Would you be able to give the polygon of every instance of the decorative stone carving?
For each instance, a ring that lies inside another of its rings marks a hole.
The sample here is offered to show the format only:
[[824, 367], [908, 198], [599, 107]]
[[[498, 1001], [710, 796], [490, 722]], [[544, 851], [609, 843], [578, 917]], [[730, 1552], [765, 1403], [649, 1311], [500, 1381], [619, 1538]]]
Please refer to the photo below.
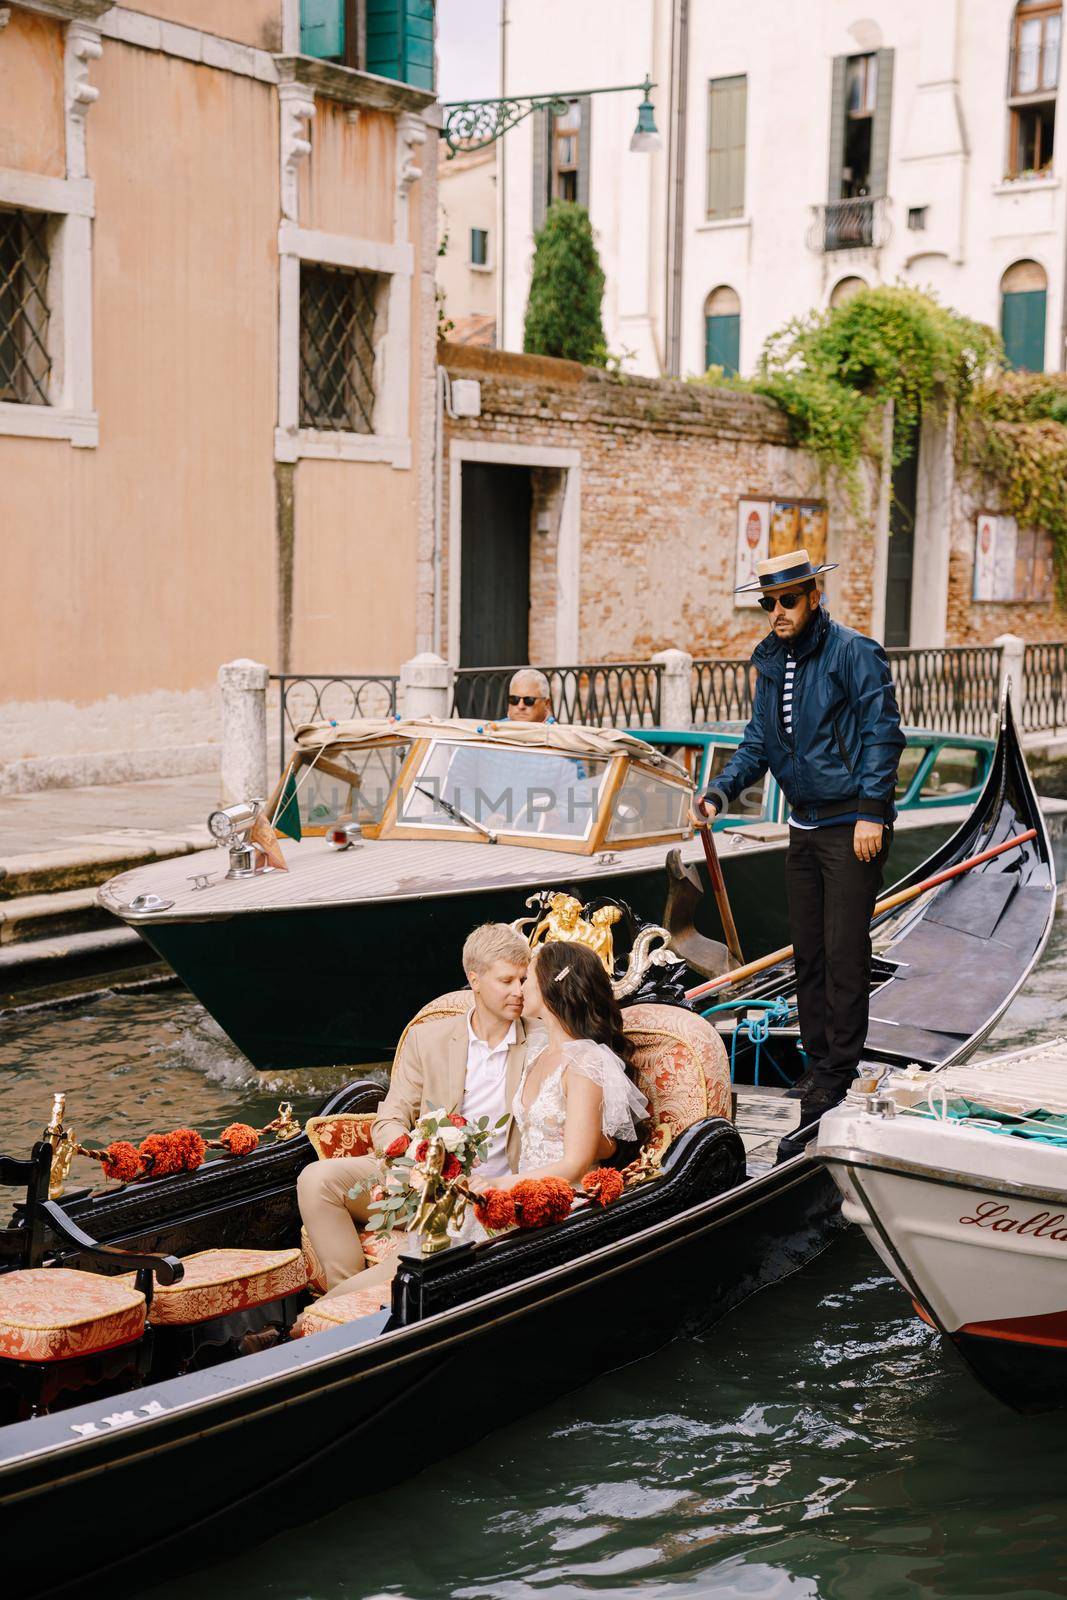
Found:
[[422, 176], [422, 170], [415, 160], [417, 149], [427, 142], [427, 130], [422, 118], [411, 113], [402, 113], [397, 119], [397, 184], [400, 195], [405, 197], [412, 184]]
[[283, 217], [298, 221], [299, 179], [299, 167], [310, 156], [312, 147], [308, 134], [310, 119], [315, 115], [315, 96], [313, 91], [297, 82], [279, 84], [281, 152], [281, 208]]
[[88, 112], [99, 97], [100, 90], [89, 82], [90, 65], [102, 55], [102, 45], [99, 31], [82, 21], [73, 21], [67, 26], [65, 52], [65, 107], [67, 158], [67, 177], [82, 178], [87, 175], [85, 126]]

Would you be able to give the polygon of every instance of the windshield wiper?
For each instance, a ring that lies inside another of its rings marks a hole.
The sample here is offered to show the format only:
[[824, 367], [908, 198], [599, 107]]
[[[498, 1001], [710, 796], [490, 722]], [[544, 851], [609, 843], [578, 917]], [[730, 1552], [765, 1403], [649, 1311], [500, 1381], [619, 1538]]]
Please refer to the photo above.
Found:
[[496, 834], [460, 810], [442, 797], [416, 783], [414, 787], [416, 791], [431, 801], [431, 803], [442, 810], [453, 820], [470, 827], [486, 838], [487, 842], [494, 845], [499, 841]]

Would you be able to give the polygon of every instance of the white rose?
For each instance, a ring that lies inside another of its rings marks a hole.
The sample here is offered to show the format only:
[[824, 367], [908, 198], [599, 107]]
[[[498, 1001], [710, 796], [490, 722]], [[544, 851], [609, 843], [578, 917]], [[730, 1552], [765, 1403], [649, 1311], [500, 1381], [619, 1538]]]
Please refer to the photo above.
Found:
[[447, 1152], [456, 1152], [464, 1142], [466, 1130], [447, 1123], [439, 1129], [438, 1136]]

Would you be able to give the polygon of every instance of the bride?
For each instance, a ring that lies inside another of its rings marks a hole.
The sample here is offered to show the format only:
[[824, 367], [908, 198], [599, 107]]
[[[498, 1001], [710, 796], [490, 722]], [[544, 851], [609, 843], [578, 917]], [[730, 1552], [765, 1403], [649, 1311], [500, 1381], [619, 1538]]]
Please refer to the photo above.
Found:
[[527, 1178], [557, 1176], [573, 1184], [612, 1155], [620, 1142], [636, 1142], [649, 1105], [627, 1073], [633, 1048], [623, 1031], [622, 1015], [603, 964], [592, 950], [579, 944], [550, 941], [536, 948], [523, 987], [523, 1018], [527, 1024], [528, 1050], [512, 1111], [522, 1139], [518, 1171], [478, 1183], [475, 1173], [474, 1187], [506, 1189]]

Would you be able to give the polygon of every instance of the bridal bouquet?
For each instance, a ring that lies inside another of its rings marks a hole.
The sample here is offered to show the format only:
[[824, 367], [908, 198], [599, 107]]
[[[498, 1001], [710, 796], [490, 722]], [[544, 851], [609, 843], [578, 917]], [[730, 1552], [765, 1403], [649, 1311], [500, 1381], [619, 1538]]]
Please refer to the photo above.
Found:
[[371, 1189], [369, 1230], [410, 1229], [430, 1184], [445, 1185], [457, 1178], [467, 1177], [484, 1154], [494, 1131], [506, 1125], [507, 1117], [501, 1118], [493, 1129], [486, 1115], [472, 1123], [458, 1113], [439, 1108], [425, 1114], [408, 1134], [399, 1135], [386, 1150], [381, 1179]]

